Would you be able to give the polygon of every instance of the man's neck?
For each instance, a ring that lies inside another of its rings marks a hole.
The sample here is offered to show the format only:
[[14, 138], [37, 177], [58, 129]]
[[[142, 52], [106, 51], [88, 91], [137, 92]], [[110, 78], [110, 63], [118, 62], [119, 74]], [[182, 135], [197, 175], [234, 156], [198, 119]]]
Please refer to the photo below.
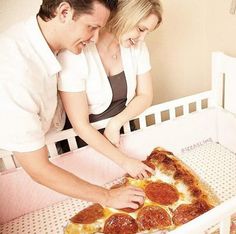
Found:
[[40, 29], [48, 45], [54, 54], [57, 55], [61, 49], [60, 45], [59, 44], [56, 39], [61, 37], [57, 37], [56, 27], [54, 25], [54, 21], [52, 20], [50, 20], [46, 22], [43, 20], [38, 16], [37, 17], [37, 21]]

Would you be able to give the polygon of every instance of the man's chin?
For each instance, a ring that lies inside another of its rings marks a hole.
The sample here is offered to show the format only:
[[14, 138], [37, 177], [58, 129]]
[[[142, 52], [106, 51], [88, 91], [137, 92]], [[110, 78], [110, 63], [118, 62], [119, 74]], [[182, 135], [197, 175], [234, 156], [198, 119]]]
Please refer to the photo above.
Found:
[[77, 55], [81, 53], [82, 52], [82, 48], [78, 47], [77, 48], [73, 48], [69, 49], [69, 51]]

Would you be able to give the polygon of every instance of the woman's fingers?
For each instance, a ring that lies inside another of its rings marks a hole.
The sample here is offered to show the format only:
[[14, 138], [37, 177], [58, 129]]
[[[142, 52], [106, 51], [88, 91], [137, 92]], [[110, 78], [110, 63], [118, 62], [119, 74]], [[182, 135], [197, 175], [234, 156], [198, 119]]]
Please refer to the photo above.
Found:
[[155, 170], [154, 170], [150, 167], [144, 164], [146, 166], [144, 167], [146, 171], [152, 173], [150, 174], [154, 174]]

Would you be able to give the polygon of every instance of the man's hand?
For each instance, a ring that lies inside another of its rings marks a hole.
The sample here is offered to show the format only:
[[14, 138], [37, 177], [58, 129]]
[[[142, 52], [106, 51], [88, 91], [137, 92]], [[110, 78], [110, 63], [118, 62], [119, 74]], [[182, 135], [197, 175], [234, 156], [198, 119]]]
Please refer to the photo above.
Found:
[[110, 189], [108, 192], [108, 196], [106, 200], [106, 206], [116, 208], [118, 209], [125, 208], [129, 207], [130, 208], [136, 209], [141, 205], [143, 204], [145, 196], [145, 194], [143, 190], [139, 188], [129, 185], [128, 186], [120, 187], [121, 188]]

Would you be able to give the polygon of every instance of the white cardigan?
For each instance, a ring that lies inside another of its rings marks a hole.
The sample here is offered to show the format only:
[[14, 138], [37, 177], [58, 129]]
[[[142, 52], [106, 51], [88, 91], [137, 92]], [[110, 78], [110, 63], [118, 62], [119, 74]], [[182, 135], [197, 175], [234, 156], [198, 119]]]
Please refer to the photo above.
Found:
[[[60, 91], [71, 92], [77, 92], [86, 91], [89, 107], [89, 114], [100, 114], [108, 108], [112, 100], [112, 90], [96, 47], [95, 43], [91, 43], [85, 47], [85, 48], [81, 54], [76, 55], [68, 51], [65, 51], [57, 55], [62, 67], [62, 71], [59, 73], [58, 88]], [[127, 48], [120, 46], [123, 66], [127, 82], [127, 100], [126, 105], [130, 102], [135, 95], [136, 87], [137, 81], [136, 83], [137, 76], [146, 73], [151, 69], [148, 50], [144, 42], [137, 45], [139, 46]]]

